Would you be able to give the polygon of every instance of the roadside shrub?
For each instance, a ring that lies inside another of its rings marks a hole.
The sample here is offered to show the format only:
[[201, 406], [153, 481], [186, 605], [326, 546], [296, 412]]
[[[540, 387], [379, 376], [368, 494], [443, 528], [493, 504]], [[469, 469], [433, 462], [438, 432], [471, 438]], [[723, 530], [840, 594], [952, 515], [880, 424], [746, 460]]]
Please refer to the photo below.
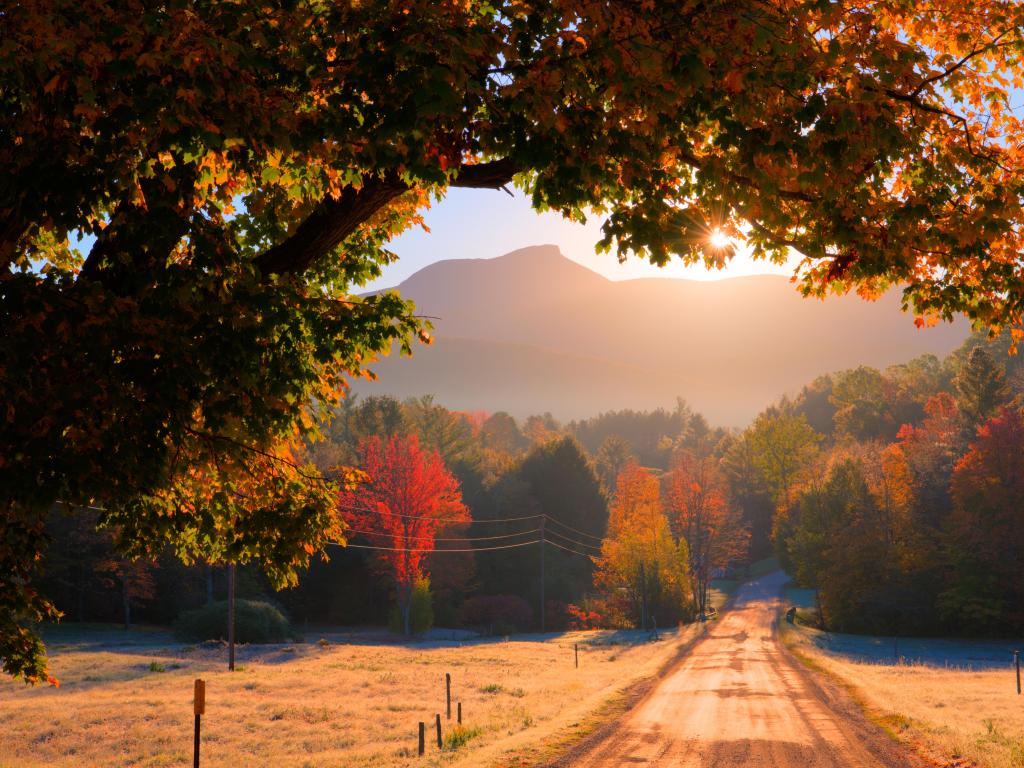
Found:
[[491, 634], [511, 634], [529, 629], [533, 623], [533, 610], [525, 600], [517, 596], [509, 595], [498, 595], [494, 596], [480, 596], [471, 598], [465, 601], [462, 607], [462, 622], [468, 626], [481, 627]]
[[[421, 576], [416, 579], [412, 590], [410, 610], [410, 632], [416, 634], [429, 630], [434, 625], [434, 617], [429, 577]], [[404, 624], [400, 609], [397, 605], [392, 609], [389, 619], [389, 628], [394, 632], [400, 634], [404, 633]]]
[[581, 607], [570, 603], [567, 607], [567, 613], [570, 617], [568, 621], [568, 627], [573, 630], [596, 630], [606, 625], [606, 620], [600, 613], [591, 606], [585, 605]]
[[611, 594], [604, 596], [587, 596], [576, 608], [582, 613], [569, 622], [572, 629], [620, 629], [631, 628], [635, 626], [635, 606], [624, 592], [615, 591]]
[[[297, 639], [296, 633], [280, 610], [269, 603], [261, 601], [235, 600], [235, 640], [241, 643], [279, 643]], [[201, 608], [181, 613], [174, 625], [176, 637], [186, 641], [227, 640], [227, 601], [217, 601]]]
[[471, 726], [457, 725], [444, 736], [444, 749], [451, 751], [457, 749], [483, 733], [483, 729], [477, 726]]

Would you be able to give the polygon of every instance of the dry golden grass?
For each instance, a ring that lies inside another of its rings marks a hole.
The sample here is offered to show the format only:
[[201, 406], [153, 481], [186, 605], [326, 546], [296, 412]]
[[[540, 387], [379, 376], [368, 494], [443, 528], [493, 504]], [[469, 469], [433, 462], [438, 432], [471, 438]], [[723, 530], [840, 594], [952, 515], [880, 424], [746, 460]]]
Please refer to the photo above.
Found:
[[1009, 665], [1004, 669], [976, 671], [968, 669], [919, 664], [889, 664], [867, 663], [827, 652], [812, 642], [815, 631], [804, 627], [786, 627], [785, 638], [792, 649], [812, 667], [817, 667], [841, 681], [861, 702], [871, 716], [895, 735], [938, 764], [946, 766], [978, 766], [982, 768], [1021, 768], [1024, 764], [1024, 697], [1017, 695], [1014, 672]]
[[[551, 742], [564, 742], [594, 726], [594, 715], [630, 683], [655, 672], [697, 628], [664, 634], [660, 642], [636, 642], [642, 635], [598, 632], [561, 635], [555, 638], [469, 643], [462, 645], [309, 644], [244, 648], [239, 655], [239, 671], [225, 672], [225, 651], [181, 646], [62, 646], [51, 655], [52, 670], [62, 681], [61, 688], [26, 688], [8, 681], [0, 682], [0, 766], [191, 766], [193, 678], [207, 680], [207, 713], [203, 720], [203, 766], [299, 768], [470, 765], [526, 765], [549, 753]], [[444, 672], [452, 673], [453, 701], [462, 701], [465, 729], [451, 737], [449, 748], [439, 752], [434, 741], [434, 713], [440, 713], [445, 734], [455, 725], [444, 718]], [[427, 756], [417, 759], [417, 722], [427, 721]], [[580, 669], [573, 668], [573, 642], [580, 642]]]

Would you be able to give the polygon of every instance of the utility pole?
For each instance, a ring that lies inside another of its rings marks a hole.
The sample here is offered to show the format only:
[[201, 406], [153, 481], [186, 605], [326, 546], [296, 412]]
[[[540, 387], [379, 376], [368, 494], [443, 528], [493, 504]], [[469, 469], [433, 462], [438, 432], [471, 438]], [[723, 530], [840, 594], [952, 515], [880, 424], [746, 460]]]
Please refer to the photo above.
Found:
[[546, 517], [541, 515], [540, 522], [540, 619], [541, 631], [544, 632], [546, 627], [545, 620], [545, 523]]
[[641, 593], [642, 597], [641, 609], [642, 627], [645, 631], [647, 627], [647, 614], [646, 591], [646, 585], [644, 564], [641, 560], [640, 567]]
[[234, 563], [230, 563], [228, 569], [228, 604], [227, 608], [228, 618], [228, 635], [229, 655], [228, 670], [233, 672], [235, 668], [235, 583], [236, 567]]

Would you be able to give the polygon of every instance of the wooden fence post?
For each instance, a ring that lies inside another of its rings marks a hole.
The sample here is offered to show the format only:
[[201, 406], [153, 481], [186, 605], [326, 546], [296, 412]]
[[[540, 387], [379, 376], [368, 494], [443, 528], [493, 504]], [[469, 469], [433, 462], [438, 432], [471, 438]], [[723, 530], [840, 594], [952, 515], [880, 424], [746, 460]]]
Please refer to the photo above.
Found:
[[1020, 651], [1015, 649], [1014, 653], [1014, 657], [1016, 673], [1016, 682], [1017, 692], [1019, 696], [1021, 693], [1021, 682], [1020, 659]]
[[229, 654], [228, 667], [229, 671], [234, 671], [235, 667], [235, 613], [236, 571], [235, 564], [231, 563], [228, 568], [228, 603], [227, 607], [228, 619], [228, 648]]
[[418, 753], [421, 757], [425, 752], [425, 723], [421, 721], [418, 725]]
[[452, 712], [451, 705], [451, 677], [450, 673], [445, 673], [446, 693], [446, 719], [450, 720]]
[[461, 725], [462, 721], [462, 706], [460, 701], [457, 705], [457, 723]]
[[579, 664], [578, 663], [578, 643], [574, 643], [575, 668], [578, 668]]
[[442, 739], [441, 718], [440, 714], [436, 714], [436, 740], [438, 749], [442, 748]]
[[201, 717], [205, 712], [205, 682], [201, 679], [196, 679], [194, 683], [194, 747], [193, 764], [194, 768], [200, 768], [200, 733]]

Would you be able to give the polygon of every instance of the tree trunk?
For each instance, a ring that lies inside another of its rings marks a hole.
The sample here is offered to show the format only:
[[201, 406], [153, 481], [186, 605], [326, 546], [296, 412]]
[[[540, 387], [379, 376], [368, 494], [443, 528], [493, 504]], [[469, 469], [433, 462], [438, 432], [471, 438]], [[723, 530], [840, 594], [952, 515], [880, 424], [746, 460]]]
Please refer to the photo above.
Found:
[[708, 582], [706, 577], [702, 575], [698, 577], [697, 583], [698, 585], [698, 601], [700, 613], [702, 618], [706, 618], [707, 613]]
[[406, 637], [411, 635], [411, 606], [413, 590], [413, 583], [408, 584], [400, 583], [397, 585], [396, 596], [399, 610], [402, 622], [403, 633]]
[[127, 630], [130, 628], [131, 618], [131, 600], [129, 580], [125, 576], [122, 580], [123, 618], [124, 616], [124, 629]]
[[214, 596], [213, 567], [211, 564], [207, 563], [205, 571], [206, 603], [208, 606], [214, 602]]
[[647, 606], [646, 581], [644, 564], [641, 560], [640, 567], [641, 597], [641, 629], [647, 629]]
[[695, 572], [691, 572], [691, 588], [696, 605], [697, 612], [696, 619], [699, 620], [703, 618], [703, 608], [701, 604], [700, 584], [699, 575]]

